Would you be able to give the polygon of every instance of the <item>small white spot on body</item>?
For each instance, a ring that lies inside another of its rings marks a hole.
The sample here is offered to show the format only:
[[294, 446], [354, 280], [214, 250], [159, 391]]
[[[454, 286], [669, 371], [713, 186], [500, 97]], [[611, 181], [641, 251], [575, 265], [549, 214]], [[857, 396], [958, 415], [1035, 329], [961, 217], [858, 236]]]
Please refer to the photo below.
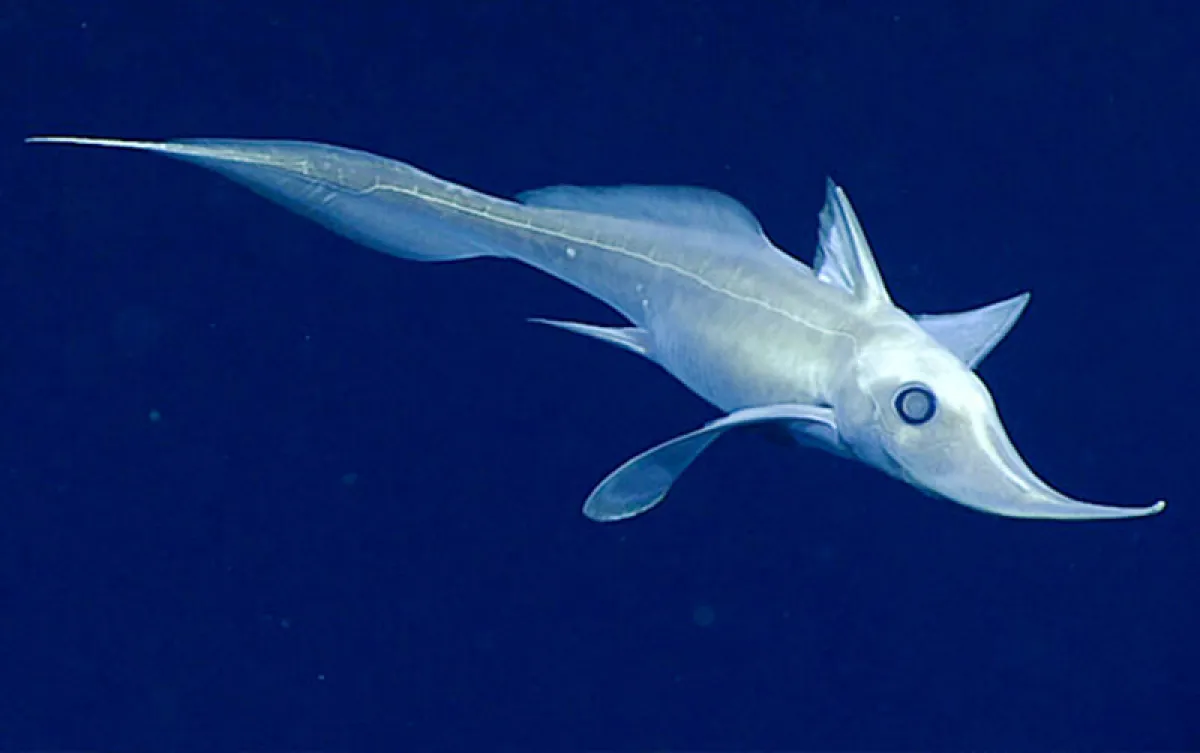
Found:
[[568, 246], [565, 251], [568, 258], [573, 259], [577, 257], [577, 252], [575, 248]]

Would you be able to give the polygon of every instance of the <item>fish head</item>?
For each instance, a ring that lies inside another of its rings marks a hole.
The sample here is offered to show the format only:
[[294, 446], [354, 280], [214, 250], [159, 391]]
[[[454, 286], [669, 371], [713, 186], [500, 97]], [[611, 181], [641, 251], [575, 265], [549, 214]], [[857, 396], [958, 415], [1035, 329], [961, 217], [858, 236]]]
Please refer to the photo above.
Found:
[[855, 457], [927, 493], [994, 515], [1018, 518], [1077, 520], [1139, 517], [1160, 512], [1166, 503], [1134, 508], [1090, 503], [1067, 497], [1036, 476], [1011, 443], [987, 386], [967, 363], [933, 339], [910, 319], [888, 326], [860, 342], [834, 402], [839, 436]]

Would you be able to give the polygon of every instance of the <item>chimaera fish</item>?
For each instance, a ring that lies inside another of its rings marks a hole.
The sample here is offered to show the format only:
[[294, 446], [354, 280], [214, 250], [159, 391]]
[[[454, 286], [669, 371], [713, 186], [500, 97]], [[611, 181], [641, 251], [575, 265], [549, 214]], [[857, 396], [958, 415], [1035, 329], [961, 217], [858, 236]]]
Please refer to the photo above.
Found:
[[910, 316], [893, 304], [846, 192], [829, 180], [813, 269], [775, 247], [748, 209], [727, 195], [699, 188], [632, 186], [589, 188], [563, 185], [526, 192], [513, 201], [489, 196], [392, 160], [361, 151], [310, 142], [231, 140], [132, 141], [79, 137], [37, 137], [29, 141], [127, 148], [164, 154], [209, 168], [362, 244], [404, 259], [438, 262], [493, 256], [515, 259], [558, 278], [611, 306], [632, 325], [624, 328], [535, 319], [612, 344], [649, 358], [726, 415], [639, 454], [612, 472], [590, 494], [582, 510], [595, 521], [629, 519], [655, 506], [694, 459], [725, 431], [744, 425], [772, 426], [802, 443], [868, 464], [925, 492], [998, 516], [1049, 519], [1107, 519], [1146, 516], [1163, 510], [1165, 502], [1142, 507], [1107, 506], [1074, 500], [1051, 488], [1031, 471], [1008, 439], [988, 389], [973, 370], [1009, 331], [1029, 301], [1028, 293], [961, 314]]

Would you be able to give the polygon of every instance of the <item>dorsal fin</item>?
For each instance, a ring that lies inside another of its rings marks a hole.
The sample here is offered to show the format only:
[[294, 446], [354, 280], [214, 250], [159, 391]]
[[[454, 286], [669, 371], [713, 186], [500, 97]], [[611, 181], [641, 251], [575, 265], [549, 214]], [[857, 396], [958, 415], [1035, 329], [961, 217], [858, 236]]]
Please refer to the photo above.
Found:
[[814, 261], [814, 268], [820, 280], [845, 290], [866, 305], [891, 304], [891, 300], [874, 259], [872, 252], [850, 202], [844, 191], [828, 178], [825, 204], [820, 214], [819, 242]]
[[518, 193], [517, 199], [527, 205], [600, 214], [616, 217], [745, 237], [761, 240], [764, 236], [760, 223], [744, 205], [726, 194], [707, 189], [683, 186], [646, 186], [638, 185], [595, 187], [561, 185]]

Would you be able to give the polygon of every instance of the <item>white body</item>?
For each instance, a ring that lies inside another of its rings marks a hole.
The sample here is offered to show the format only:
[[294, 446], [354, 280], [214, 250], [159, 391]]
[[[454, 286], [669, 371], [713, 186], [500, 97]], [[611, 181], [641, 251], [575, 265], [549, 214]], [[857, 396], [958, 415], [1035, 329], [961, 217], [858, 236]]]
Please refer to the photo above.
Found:
[[212, 169], [363, 244], [402, 258], [439, 262], [491, 255], [521, 261], [556, 277], [607, 303], [631, 322], [628, 328], [605, 328], [565, 322], [551, 324], [617, 344], [653, 360], [727, 416], [645, 452], [614, 471], [589, 497], [584, 512], [600, 521], [631, 517], [656, 504], [687, 465], [724, 430], [744, 424], [780, 424], [803, 442], [865, 462], [930, 493], [991, 513], [1012, 517], [1068, 519], [1126, 518], [1159, 512], [1163, 503], [1137, 509], [1073, 501], [1050, 488], [1028, 469], [1006, 437], [986, 388], [972, 370], [1013, 326], [1029, 297], [1020, 296], [982, 309], [938, 317], [911, 317], [892, 303], [847, 197], [830, 182], [814, 270], [773, 246], [748, 210], [729, 197], [702, 189], [635, 187], [597, 188], [557, 187], [526, 193], [514, 201], [487, 196], [394, 161], [362, 152], [306, 142], [236, 141], [137, 142], [59, 137], [34, 140], [142, 149], [166, 154]]

